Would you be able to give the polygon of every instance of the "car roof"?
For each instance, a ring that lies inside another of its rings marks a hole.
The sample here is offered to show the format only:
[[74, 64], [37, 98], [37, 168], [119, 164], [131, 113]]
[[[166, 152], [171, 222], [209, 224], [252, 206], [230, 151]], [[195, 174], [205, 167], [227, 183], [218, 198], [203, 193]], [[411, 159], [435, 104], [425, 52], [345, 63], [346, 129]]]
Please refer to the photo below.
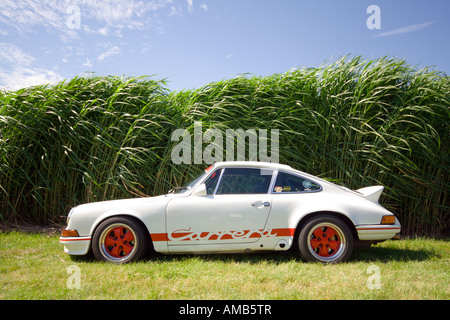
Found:
[[279, 169], [290, 170], [290, 171], [294, 170], [291, 166], [282, 164], [269, 162], [247, 161], [225, 161], [223, 162], [218, 162], [214, 164], [215, 169], [216, 168], [221, 167], [253, 167], [264, 168]]

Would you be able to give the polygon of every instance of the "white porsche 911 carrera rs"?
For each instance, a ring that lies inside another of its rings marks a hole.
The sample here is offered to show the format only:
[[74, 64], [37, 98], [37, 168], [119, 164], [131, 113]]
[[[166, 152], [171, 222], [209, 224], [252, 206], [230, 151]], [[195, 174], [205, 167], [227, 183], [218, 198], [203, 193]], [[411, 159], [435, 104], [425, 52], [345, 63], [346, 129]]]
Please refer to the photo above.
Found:
[[63, 230], [60, 239], [66, 253], [73, 255], [84, 255], [91, 251], [97, 259], [114, 263], [124, 263], [141, 258], [151, 249], [165, 254], [274, 251], [298, 250], [303, 260], [330, 263], [346, 261], [351, 256], [354, 246], [376, 243], [398, 236], [401, 227], [397, 218], [377, 202], [384, 187], [374, 186], [353, 191], [281, 164], [258, 162], [217, 162], [186, 186], [173, 189], [168, 194], [154, 197], [107, 201], [85, 204], [72, 208], [67, 219], [67, 228]]

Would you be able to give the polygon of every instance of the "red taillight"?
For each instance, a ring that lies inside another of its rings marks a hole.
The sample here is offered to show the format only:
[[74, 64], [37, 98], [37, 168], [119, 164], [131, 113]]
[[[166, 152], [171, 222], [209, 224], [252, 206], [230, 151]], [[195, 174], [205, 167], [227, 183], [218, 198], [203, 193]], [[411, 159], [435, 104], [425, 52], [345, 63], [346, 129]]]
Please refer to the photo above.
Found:
[[205, 172], [209, 172], [213, 167], [215, 165], [213, 165], [209, 166], [206, 170], [205, 168]]

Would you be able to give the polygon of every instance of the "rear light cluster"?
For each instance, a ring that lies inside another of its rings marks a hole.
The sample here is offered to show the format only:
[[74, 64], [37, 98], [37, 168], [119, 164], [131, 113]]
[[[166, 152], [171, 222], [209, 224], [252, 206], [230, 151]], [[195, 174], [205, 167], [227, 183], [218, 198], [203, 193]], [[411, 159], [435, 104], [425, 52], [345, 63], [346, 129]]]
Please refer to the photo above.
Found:
[[395, 224], [395, 216], [393, 215], [387, 215], [382, 217], [381, 224]]

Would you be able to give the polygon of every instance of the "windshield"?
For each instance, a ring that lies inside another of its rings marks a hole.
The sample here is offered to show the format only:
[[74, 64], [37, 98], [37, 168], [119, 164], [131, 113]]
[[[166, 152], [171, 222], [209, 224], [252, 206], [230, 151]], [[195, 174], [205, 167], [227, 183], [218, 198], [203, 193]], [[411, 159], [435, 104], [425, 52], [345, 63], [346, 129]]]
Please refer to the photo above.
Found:
[[205, 172], [204, 172], [200, 174], [195, 178], [183, 186], [172, 188], [174, 189], [169, 190], [168, 194], [173, 193], [183, 193], [190, 189], [204, 176]]

